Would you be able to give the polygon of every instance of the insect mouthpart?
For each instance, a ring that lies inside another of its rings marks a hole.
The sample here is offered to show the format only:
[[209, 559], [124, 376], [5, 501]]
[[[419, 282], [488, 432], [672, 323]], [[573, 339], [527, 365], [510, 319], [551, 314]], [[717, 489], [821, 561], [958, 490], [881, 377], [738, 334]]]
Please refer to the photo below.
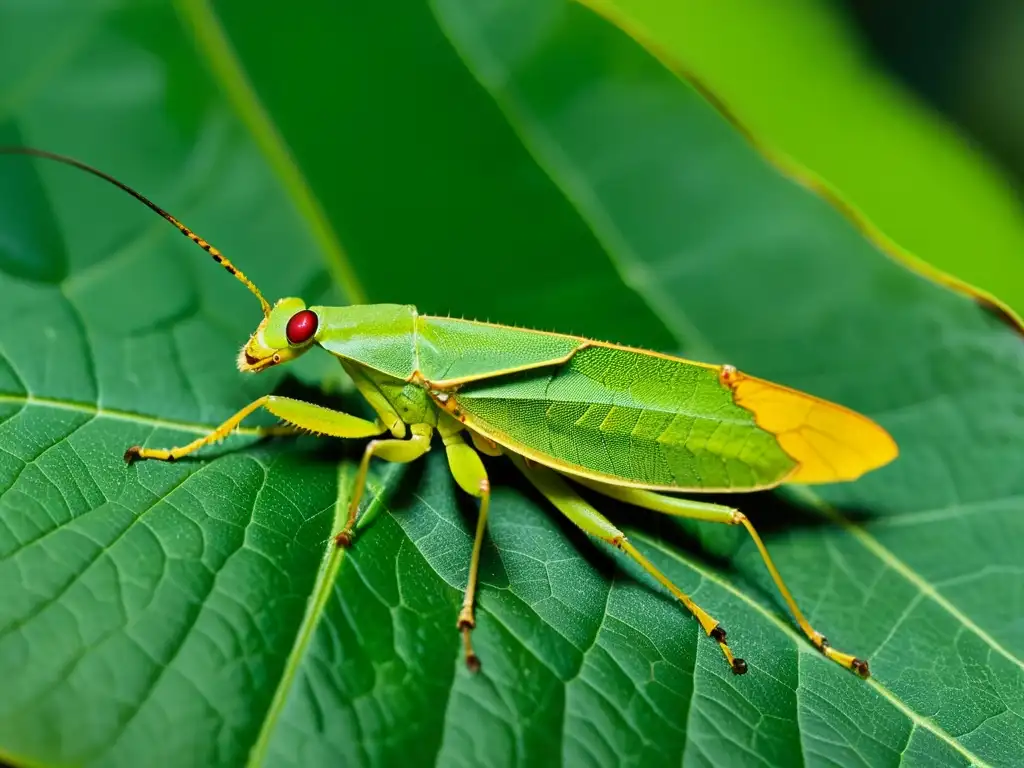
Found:
[[240, 372], [247, 373], [256, 373], [282, 362], [283, 358], [280, 350], [265, 341], [262, 324], [260, 328], [252, 335], [240, 351], [237, 360], [237, 367]]
[[282, 362], [282, 357], [277, 351], [271, 350], [254, 350], [265, 354], [253, 354], [251, 349], [252, 345], [251, 339], [242, 349], [239, 354], [237, 361], [237, 367], [240, 372], [251, 373], [259, 372]]

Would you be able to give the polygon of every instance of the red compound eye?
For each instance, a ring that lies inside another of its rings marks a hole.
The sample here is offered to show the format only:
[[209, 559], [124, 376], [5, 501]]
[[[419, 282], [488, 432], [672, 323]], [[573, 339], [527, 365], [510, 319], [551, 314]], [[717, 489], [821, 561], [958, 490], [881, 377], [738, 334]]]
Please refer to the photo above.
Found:
[[286, 327], [286, 335], [290, 344], [303, 344], [313, 337], [317, 330], [318, 326], [318, 319], [316, 314], [310, 310], [303, 310], [298, 312], [290, 318]]

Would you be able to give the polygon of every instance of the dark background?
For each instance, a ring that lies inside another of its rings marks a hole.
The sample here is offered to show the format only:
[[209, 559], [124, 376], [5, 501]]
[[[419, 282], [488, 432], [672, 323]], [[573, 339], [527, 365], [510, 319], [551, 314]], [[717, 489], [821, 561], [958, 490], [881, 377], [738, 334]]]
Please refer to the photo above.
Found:
[[877, 64], [955, 124], [968, 137], [1005, 168], [1019, 195], [1024, 187], [1024, 4], [1011, 0], [836, 0], [836, 5], [847, 14], [852, 28], [857, 30]]

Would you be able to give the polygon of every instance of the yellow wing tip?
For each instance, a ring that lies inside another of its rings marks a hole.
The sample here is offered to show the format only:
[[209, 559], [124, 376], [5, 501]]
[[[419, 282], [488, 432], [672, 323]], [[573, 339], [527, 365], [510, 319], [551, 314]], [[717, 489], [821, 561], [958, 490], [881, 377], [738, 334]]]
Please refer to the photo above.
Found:
[[797, 466], [784, 482], [808, 484], [852, 481], [873, 470], [889, 464], [900, 455], [898, 445], [887, 431], [868, 417], [837, 404], [776, 384], [725, 368], [722, 379], [723, 383], [732, 389], [735, 402], [753, 413], [758, 426], [774, 435], [783, 451], [791, 457]]
[[799, 465], [785, 482], [808, 484], [854, 481], [867, 473], [890, 463], [899, 456], [898, 446], [890, 434], [875, 422], [851, 410], [850, 415], [860, 422], [857, 427], [858, 434], [855, 445], [847, 445], [844, 452], [823, 458], [813, 447], [809, 449], [802, 445], [792, 445], [793, 441], [780, 437], [780, 445]]

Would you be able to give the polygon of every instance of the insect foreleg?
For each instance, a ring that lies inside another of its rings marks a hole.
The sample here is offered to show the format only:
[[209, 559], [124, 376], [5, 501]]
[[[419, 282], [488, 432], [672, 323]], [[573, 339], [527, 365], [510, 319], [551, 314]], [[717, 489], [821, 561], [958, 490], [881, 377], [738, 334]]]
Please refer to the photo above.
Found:
[[620, 487], [583, 478], [573, 478], [579, 482], [597, 492], [623, 502], [655, 511], [690, 519], [732, 525], [742, 525], [751, 537], [776, 586], [803, 632], [820, 651], [829, 658], [864, 678], [870, 675], [867, 661], [836, 650], [830, 646], [824, 635], [812, 627], [797, 605], [755, 528], [745, 515], [732, 508], [665, 495], [643, 490]]
[[445, 446], [450, 469], [456, 481], [465, 492], [481, 499], [464, 600], [457, 621], [457, 627], [462, 634], [466, 663], [471, 672], [480, 671], [480, 662], [473, 650], [470, 635], [475, 626], [474, 605], [481, 551], [486, 529], [490, 497], [490, 486], [486, 471], [478, 453], [464, 439], [461, 433], [462, 425], [449, 418], [440, 422], [439, 427]]
[[587, 533], [602, 539], [623, 551], [656, 579], [693, 614], [707, 634], [717, 641], [734, 674], [744, 674], [747, 670], [746, 662], [742, 659], [734, 657], [726, 641], [726, 634], [717, 621], [699, 606], [663, 574], [627, 540], [624, 534], [596, 509], [580, 497], [560, 475], [550, 469], [527, 462], [518, 455], [510, 454], [510, 458], [531, 483], [568, 518]]
[[[184, 446], [167, 449], [150, 449], [132, 445], [123, 456], [128, 463], [142, 459], [173, 461], [212, 443], [218, 442], [226, 437], [248, 416], [261, 407], [302, 430], [344, 438], [357, 438], [377, 435], [385, 431], [384, 425], [320, 406], [289, 398], [267, 395], [256, 400], [243, 408], [207, 435]], [[280, 433], [280, 427], [269, 427], [262, 431], [267, 434]]]
[[427, 424], [412, 424], [410, 428], [411, 436], [407, 439], [377, 439], [368, 443], [364, 452], [356, 478], [349, 507], [348, 518], [342, 531], [335, 536], [336, 546], [345, 547], [351, 544], [359, 506], [365, 487], [370, 460], [375, 456], [389, 462], [406, 463], [414, 461], [429, 451], [433, 427]]

